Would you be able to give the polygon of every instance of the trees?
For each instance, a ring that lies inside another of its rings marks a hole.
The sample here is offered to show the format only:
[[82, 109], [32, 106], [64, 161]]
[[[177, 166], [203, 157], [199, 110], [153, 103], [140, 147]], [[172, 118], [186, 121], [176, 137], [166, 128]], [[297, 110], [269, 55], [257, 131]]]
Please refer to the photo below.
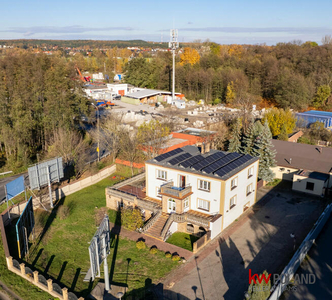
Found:
[[129, 161], [131, 170], [132, 176], [134, 175], [133, 168], [133, 163], [137, 161], [140, 156], [141, 156], [142, 152], [139, 146], [140, 146], [140, 140], [137, 134], [132, 134], [131, 132], [127, 131], [123, 131], [121, 137], [120, 141], [121, 149], [121, 153], [125, 159]]
[[273, 147], [271, 140], [272, 138], [270, 130], [267, 122], [265, 122], [261, 134], [257, 136], [254, 142], [253, 156], [259, 157], [260, 161], [259, 162], [259, 171], [258, 176], [259, 178], [269, 182], [273, 180], [274, 174], [270, 168], [275, 166], [275, 157], [276, 153]]
[[291, 111], [287, 109], [286, 110], [275, 108], [274, 108], [265, 113], [264, 117], [262, 121], [264, 123], [268, 123], [272, 136], [278, 136], [281, 132], [283, 128], [284, 126], [287, 134], [288, 134], [292, 133], [295, 127], [296, 123], [296, 119]]
[[318, 87], [316, 94], [312, 101], [313, 106], [317, 108], [321, 107], [325, 104], [328, 98], [331, 94], [331, 89], [329, 85], [322, 85]]
[[230, 136], [228, 148], [228, 152], [240, 152], [241, 146], [241, 130], [242, 126], [241, 122], [241, 118], [237, 118], [235, 125], [234, 123], [230, 135]]
[[200, 58], [200, 56], [197, 50], [192, 48], [186, 47], [183, 52], [180, 56], [180, 65], [184, 66], [182, 65], [188, 64], [193, 65], [199, 62]]
[[169, 127], [165, 126], [164, 124], [157, 120], [152, 120], [149, 122], [145, 122], [138, 128], [138, 132], [137, 134], [144, 151], [149, 159], [153, 158], [159, 154], [161, 149], [166, 145], [170, 132]]
[[241, 153], [246, 154], [253, 155], [254, 147], [254, 141], [256, 137], [255, 132], [254, 122], [251, 122], [244, 135], [242, 139], [242, 143], [240, 151]]

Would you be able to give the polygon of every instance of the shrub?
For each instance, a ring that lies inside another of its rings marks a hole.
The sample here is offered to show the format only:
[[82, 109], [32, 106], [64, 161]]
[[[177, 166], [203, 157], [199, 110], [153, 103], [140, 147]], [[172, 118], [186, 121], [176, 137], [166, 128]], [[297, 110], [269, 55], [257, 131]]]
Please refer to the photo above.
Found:
[[150, 249], [149, 252], [154, 255], [157, 254], [158, 250], [156, 247], [154, 247]]
[[136, 248], [140, 250], [147, 248], [146, 247], [146, 245], [144, 241], [137, 241], [136, 244]]
[[166, 258], [171, 258], [172, 256], [170, 252], [166, 252], [165, 255]]
[[180, 256], [176, 254], [172, 256], [172, 260], [175, 261], [179, 261], [180, 260]]
[[70, 210], [68, 206], [62, 205], [61, 205], [58, 210], [58, 215], [61, 221], [62, 220], [63, 220], [67, 218], [70, 214]]
[[130, 230], [135, 230], [139, 228], [142, 228], [144, 224], [142, 219], [142, 215], [140, 210], [136, 208], [133, 208], [129, 207], [124, 209], [123, 209], [121, 213], [121, 222], [124, 227]]

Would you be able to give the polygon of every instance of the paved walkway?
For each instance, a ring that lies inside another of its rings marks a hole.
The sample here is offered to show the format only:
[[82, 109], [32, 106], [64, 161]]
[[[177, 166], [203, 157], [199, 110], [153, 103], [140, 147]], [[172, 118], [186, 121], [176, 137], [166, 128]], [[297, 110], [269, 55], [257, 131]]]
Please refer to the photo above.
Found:
[[203, 300], [223, 299], [230, 300], [243, 299], [244, 294], [248, 287], [248, 280], [249, 268], [254, 273], [262, 273], [265, 269], [270, 273], [280, 273], [293, 254], [293, 241], [290, 237], [290, 233], [294, 233], [297, 237], [297, 247], [299, 245], [321, 213], [323, 208], [318, 200], [314, 200], [308, 196], [279, 191], [269, 192], [253, 209], [248, 210], [238, 221], [234, 223], [221, 234], [218, 239], [213, 241], [199, 253], [191, 258], [187, 263], [170, 274], [165, 281], [165, 288], [190, 299]]
[[120, 236], [123, 237], [127, 238], [134, 241], [139, 241], [137, 240], [143, 239], [148, 247], [156, 246], [159, 250], [161, 250], [165, 252], [169, 252], [173, 254], [177, 253], [179, 256], [184, 258], [187, 260], [191, 257], [193, 256], [193, 252], [187, 250], [171, 244], [162, 241], [141, 233], [134, 231], [130, 231], [124, 228], [119, 226], [112, 223], [110, 223], [111, 233], [116, 234], [120, 232]]

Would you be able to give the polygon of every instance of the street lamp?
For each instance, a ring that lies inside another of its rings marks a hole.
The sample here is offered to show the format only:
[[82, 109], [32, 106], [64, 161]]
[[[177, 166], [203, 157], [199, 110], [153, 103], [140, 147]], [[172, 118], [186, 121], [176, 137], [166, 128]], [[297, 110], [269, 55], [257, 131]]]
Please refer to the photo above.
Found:
[[100, 120], [99, 110], [98, 106], [97, 106], [93, 103], [90, 104], [96, 108], [98, 113], [97, 114], [97, 124], [98, 136], [97, 147], [98, 159], [98, 163], [100, 160], [100, 131], [99, 118]]

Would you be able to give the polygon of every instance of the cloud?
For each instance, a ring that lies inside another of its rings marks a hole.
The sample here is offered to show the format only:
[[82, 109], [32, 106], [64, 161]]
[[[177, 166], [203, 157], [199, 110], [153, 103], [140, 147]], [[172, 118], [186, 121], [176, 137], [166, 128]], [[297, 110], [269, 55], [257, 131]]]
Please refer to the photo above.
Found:
[[[203, 32], [207, 32], [230, 33], [281, 33], [298, 34], [319, 33], [327, 31], [332, 31], [332, 28], [320, 27], [312, 27], [310, 28], [306, 27], [302, 28], [292, 27], [262, 27], [258, 28], [252, 27], [204, 27], [200, 28], [181, 28], [177, 29], [180, 31]], [[160, 30], [163, 31], [168, 31], [166, 30]]]
[[25, 36], [31, 36], [35, 34], [43, 33], [50, 34], [73, 34], [89, 32], [93, 32], [114, 31], [131, 31], [135, 29], [131, 27], [103, 27], [99, 28], [89, 27], [89, 28], [81, 26], [75, 25], [71, 26], [66, 26], [62, 27], [56, 26], [46, 26], [24, 27], [12, 27], [8, 29], [0, 31], [1, 32], [21, 33]]
[[186, 24], [192, 25], [194, 23], [190, 21]]

